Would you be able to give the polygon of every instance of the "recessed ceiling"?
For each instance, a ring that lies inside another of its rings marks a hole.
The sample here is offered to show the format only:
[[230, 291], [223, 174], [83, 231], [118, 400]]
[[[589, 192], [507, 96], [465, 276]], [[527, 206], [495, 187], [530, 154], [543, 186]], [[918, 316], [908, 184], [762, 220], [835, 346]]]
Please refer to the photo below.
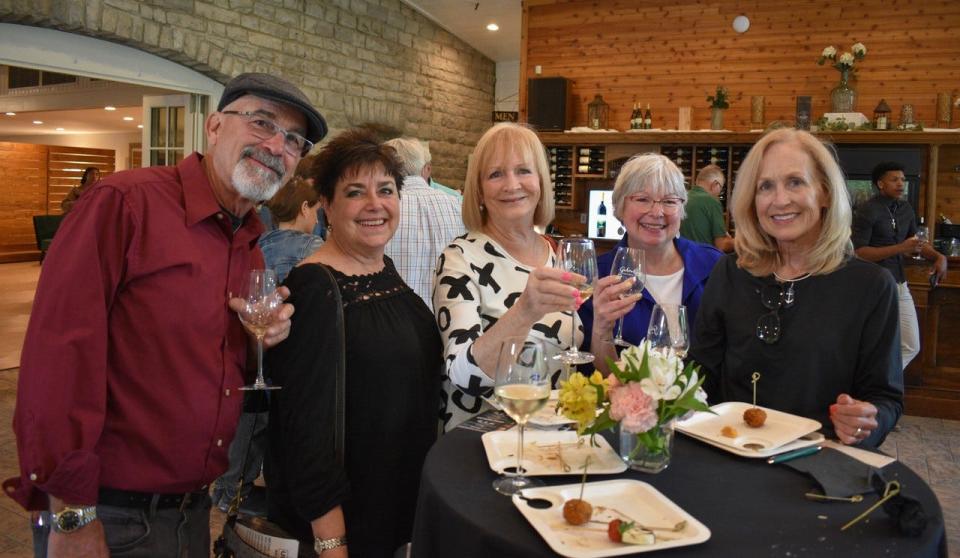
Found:
[[[136, 133], [140, 131], [136, 126], [142, 123], [142, 106], [131, 106], [129, 107], [117, 107], [115, 111], [107, 111], [102, 108], [96, 109], [83, 109], [43, 111], [17, 112], [15, 116], [8, 116], [0, 113], [0, 136], [38, 135], [51, 134], [95, 134], [118, 133]], [[43, 121], [40, 125], [32, 124], [36, 120]], [[130, 121], [123, 120], [125, 116], [134, 118]], [[58, 132], [56, 128], [65, 128]]]
[[[519, 61], [520, 57], [521, 20], [522, 10], [520, 0], [403, 0], [408, 4], [495, 62]], [[499, 27], [499, 31], [487, 31], [486, 26], [491, 23], [496, 23]]]

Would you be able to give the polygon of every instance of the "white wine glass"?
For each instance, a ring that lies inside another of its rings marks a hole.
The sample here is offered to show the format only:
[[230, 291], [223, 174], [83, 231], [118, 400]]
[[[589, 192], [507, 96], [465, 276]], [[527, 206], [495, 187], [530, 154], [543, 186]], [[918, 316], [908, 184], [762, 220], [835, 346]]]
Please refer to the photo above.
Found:
[[926, 225], [918, 226], [916, 233], [916, 238], [921, 242], [919, 243], [915, 253], [912, 258], [916, 260], [923, 260], [922, 251], [922, 246], [928, 242], [929, 242], [929, 229]]
[[[610, 275], [618, 276], [621, 282], [633, 279], [632, 285], [620, 295], [621, 299], [636, 295], [642, 295], [646, 279], [645, 253], [642, 249], [623, 246], [618, 248], [614, 257]], [[624, 316], [618, 320], [616, 334], [613, 341], [615, 345], [625, 347], [631, 344], [624, 340], [622, 335]]]
[[277, 281], [275, 271], [267, 269], [256, 269], [250, 271], [244, 293], [244, 307], [238, 313], [241, 322], [248, 331], [255, 336], [257, 344], [257, 376], [254, 384], [238, 388], [247, 391], [280, 389], [280, 386], [268, 385], [265, 381], [263, 373], [263, 340], [267, 329], [276, 321], [278, 312], [282, 304], [282, 300], [277, 291]]
[[497, 364], [494, 393], [504, 412], [518, 423], [518, 440], [516, 473], [502, 476], [493, 482], [494, 489], [503, 494], [512, 495], [526, 488], [543, 485], [541, 481], [524, 476], [522, 468], [525, 426], [530, 416], [542, 408], [549, 399], [551, 389], [550, 380], [546, 367], [543, 345], [537, 340], [531, 340], [524, 337], [509, 337], [502, 342]]
[[648, 327], [647, 338], [650, 344], [650, 349], [666, 354], [672, 352], [682, 359], [686, 357], [690, 343], [686, 306], [674, 304], [656, 304], [653, 309]]
[[[579, 290], [581, 302], [585, 302], [592, 296], [597, 276], [597, 267], [596, 254], [593, 241], [585, 238], [569, 238], [560, 240], [559, 247], [559, 268], [582, 275], [586, 278], [585, 283], [573, 285]], [[553, 357], [564, 363], [574, 365], [590, 363], [594, 361], [594, 355], [588, 352], [579, 351], [576, 342], [577, 311], [573, 310], [571, 318], [572, 322], [570, 348]]]

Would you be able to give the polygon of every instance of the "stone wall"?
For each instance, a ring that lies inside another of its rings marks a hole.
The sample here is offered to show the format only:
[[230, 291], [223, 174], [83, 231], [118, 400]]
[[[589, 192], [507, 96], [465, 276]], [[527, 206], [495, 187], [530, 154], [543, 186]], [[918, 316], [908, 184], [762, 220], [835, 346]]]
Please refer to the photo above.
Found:
[[333, 130], [367, 123], [430, 141], [435, 179], [451, 186], [461, 186], [465, 174], [467, 158], [480, 134], [489, 126], [494, 103], [495, 63], [398, 0], [0, 0], [0, 21], [53, 28], [122, 43], [185, 65], [222, 82], [241, 72], [257, 71], [281, 74], [300, 86], [326, 117]]

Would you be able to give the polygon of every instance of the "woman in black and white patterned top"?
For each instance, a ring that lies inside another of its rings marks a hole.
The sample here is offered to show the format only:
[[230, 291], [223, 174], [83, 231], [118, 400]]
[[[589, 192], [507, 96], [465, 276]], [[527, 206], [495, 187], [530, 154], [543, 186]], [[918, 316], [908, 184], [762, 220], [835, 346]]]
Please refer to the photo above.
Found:
[[[434, 307], [445, 350], [445, 369], [443, 422], [447, 431], [482, 410], [482, 397], [492, 394], [496, 364], [501, 344], [506, 337], [524, 335], [542, 342], [555, 383], [562, 365], [552, 357], [567, 348], [571, 332], [571, 314], [582, 302], [572, 283], [585, 280], [582, 276], [555, 268], [556, 257], [551, 243], [534, 229], [534, 225], [545, 226], [554, 218], [553, 192], [544, 148], [533, 131], [517, 124], [503, 123], [494, 126], [482, 136], [469, 163], [464, 190], [463, 217], [468, 233], [454, 241], [440, 256], [434, 290]], [[578, 322], [576, 343], [582, 342], [582, 327]]]

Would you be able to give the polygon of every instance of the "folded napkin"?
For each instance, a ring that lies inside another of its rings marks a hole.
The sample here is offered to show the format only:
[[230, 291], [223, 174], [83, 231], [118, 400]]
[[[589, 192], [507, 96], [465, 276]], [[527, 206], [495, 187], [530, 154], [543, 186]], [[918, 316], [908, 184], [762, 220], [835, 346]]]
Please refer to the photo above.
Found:
[[807, 474], [819, 483], [822, 488], [824, 495], [834, 497], [846, 497], [873, 492], [874, 488], [871, 484], [871, 477], [874, 469], [868, 465], [831, 448], [825, 448], [818, 453], [784, 462], [783, 464], [800, 472]]

